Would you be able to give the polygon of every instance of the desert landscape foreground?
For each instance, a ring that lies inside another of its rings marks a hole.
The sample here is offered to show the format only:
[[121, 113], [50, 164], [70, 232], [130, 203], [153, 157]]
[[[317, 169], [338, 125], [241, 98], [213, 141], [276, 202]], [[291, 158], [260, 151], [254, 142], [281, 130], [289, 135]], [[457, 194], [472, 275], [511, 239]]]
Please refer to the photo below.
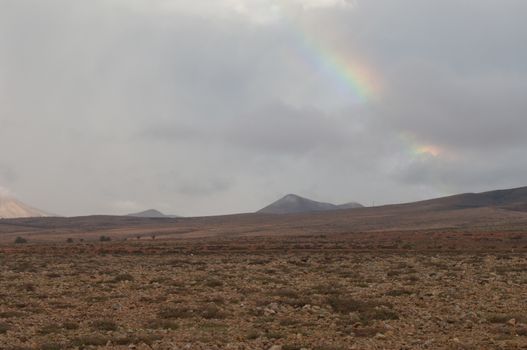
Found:
[[[526, 188], [480, 195], [463, 195], [422, 202], [382, 207], [283, 215], [249, 214], [199, 218], [147, 218], [102, 216], [71, 218], [0, 219], [0, 350], [43, 349], [252, 349], [275, 350], [406, 349], [527, 349], [527, 217], [525, 202]], [[15, 244], [16, 237], [23, 238], [27, 243]]]
[[160, 242], [59, 243], [1, 247], [0, 253], [0, 348], [5, 349], [218, 349], [325, 349], [527, 349], [527, 325], [526, 304], [527, 274], [526, 241], [522, 238], [523, 252], [497, 251], [487, 249], [430, 251], [412, 248], [407, 250], [390, 248], [356, 249], [347, 237], [304, 236], [292, 238], [264, 238], [188, 240]]

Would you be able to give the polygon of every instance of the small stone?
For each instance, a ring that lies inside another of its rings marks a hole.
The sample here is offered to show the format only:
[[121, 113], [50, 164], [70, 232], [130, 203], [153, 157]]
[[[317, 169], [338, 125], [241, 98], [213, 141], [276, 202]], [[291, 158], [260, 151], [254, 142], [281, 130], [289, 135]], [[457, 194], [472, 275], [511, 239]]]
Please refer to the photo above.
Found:
[[517, 319], [512, 318], [514, 319], [511, 319], [506, 323], [512, 326], [515, 326], [517, 321], [515, 320]]
[[276, 311], [272, 309], [266, 308], [265, 307], [264, 312], [267, 314], [276, 314]]
[[279, 310], [279, 305], [276, 303], [272, 303], [268, 305], [268, 308], [272, 310], [277, 311]]
[[351, 312], [349, 315], [349, 317], [350, 323], [354, 324], [358, 322], [360, 322], [361, 319], [359, 313], [355, 312]]

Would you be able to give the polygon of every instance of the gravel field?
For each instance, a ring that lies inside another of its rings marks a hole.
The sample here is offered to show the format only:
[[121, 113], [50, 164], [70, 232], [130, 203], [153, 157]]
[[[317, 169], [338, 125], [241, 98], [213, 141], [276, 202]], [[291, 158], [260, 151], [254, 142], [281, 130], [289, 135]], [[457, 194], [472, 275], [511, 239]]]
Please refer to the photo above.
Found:
[[23, 349], [258, 349], [287, 350], [300, 349], [327, 350], [350, 349], [527, 349], [527, 258], [525, 254], [497, 252], [345, 251], [336, 249], [302, 250], [262, 250], [250, 246], [229, 250], [229, 245], [187, 245], [181, 242], [123, 243], [108, 243], [37, 245], [0, 249], [0, 348], [8, 350]]

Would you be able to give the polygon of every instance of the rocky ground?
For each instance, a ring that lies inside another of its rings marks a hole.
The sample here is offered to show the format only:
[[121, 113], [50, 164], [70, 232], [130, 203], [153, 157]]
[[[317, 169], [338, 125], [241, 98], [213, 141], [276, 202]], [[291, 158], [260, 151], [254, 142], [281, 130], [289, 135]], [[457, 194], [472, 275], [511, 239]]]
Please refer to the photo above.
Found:
[[107, 243], [79, 243], [0, 248], [0, 349], [12, 350], [19, 349], [258, 349], [287, 350], [300, 349], [327, 350], [350, 349], [527, 349], [527, 257], [524, 253], [481, 251], [432, 252], [416, 251], [312, 249], [266, 250], [253, 247], [229, 249], [229, 245], [215, 246], [211, 243], [204, 249], [196, 249], [197, 243], [187, 247], [183, 242]]

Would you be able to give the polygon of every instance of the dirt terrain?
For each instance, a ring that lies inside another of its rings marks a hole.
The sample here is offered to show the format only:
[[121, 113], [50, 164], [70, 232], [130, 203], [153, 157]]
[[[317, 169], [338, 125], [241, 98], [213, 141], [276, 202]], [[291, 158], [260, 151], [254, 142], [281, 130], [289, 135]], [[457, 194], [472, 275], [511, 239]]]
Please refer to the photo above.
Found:
[[[131, 240], [124, 242], [64, 243], [3, 245], [0, 251], [0, 349], [8, 349], [218, 349], [527, 349], [527, 242], [525, 236], [501, 237], [490, 246], [485, 241], [461, 234], [452, 243], [458, 247], [427, 247], [431, 241], [421, 241], [421, 235], [397, 233], [399, 245], [391, 246], [368, 236], [334, 235], [171, 240]], [[509, 243], [514, 241], [514, 253]]]
[[0, 350], [111, 349], [252, 349], [275, 350], [404, 349], [527, 349], [527, 213], [515, 194], [505, 198], [501, 193], [481, 198], [470, 195], [414, 204], [307, 214], [279, 215], [248, 214], [202, 218], [159, 219], [120, 217], [49, 218], [0, 220]]
[[397, 232], [404, 232], [410, 240], [415, 233], [418, 241], [433, 239], [432, 244], [436, 244], [436, 239], [447, 240], [449, 234], [456, 236], [456, 242], [465, 234], [477, 236], [481, 240], [498, 241], [497, 246], [503, 247], [499, 240], [520, 235], [527, 232], [527, 187], [514, 189], [488, 192], [477, 194], [465, 194], [412, 203], [322, 212], [280, 215], [264, 214], [245, 214], [191, 218], [148, 218], [113, 216], [92, 216], [68, 218], [55, 217], [0, 220], [0, 244], [11, 244], [19, 235], [33, 243], [56, 242], [64, 242], [69, 238], [74, 240], [97, 241], [102, 236], [109, 237], [113, 240], [127, 240], [155, 236], [159, 239], [167, 239], [257, 237], [263, 236], [274, 237], [313, 235], [343, 235], [355, 237], [366, 233], [366, 240], [377, 239], [386, 236], [388, 240], [397, 239]]
[[44, 218], [0, 220], [0, 244], [11, 244], [18, 235], [34, 243], [63, 242], [70, 238], [76, 241], [98, 241], [102, 235], [107, 236], [114, 240], [127, 240], [141, 238], [150, 238], [153, 234], [159, 239], [173, 239], [239, 237], [325, 235], [357, 235], [366, 234], [367, 239], [380, 234], [389, 238], [397, 237], [393, 233], [400, 232], [421, 235], [431, 238], [430, 232], [439, 234], [444, 238], [450, 233], [458, 236], [463, 233], [481, 235], [481, 239], [485, 239], [486, 235], [511, 236], [527, 232], [527, 212], [488, 207], [439, 210], [418, 210], [385, 207], [387, 208], [366, 208], [306, 214], [271, 215], [259, 214], [244, 214], [212, 217], [167, 219], [163, 218], [140, 218], [101, 216], [70, 218]]

